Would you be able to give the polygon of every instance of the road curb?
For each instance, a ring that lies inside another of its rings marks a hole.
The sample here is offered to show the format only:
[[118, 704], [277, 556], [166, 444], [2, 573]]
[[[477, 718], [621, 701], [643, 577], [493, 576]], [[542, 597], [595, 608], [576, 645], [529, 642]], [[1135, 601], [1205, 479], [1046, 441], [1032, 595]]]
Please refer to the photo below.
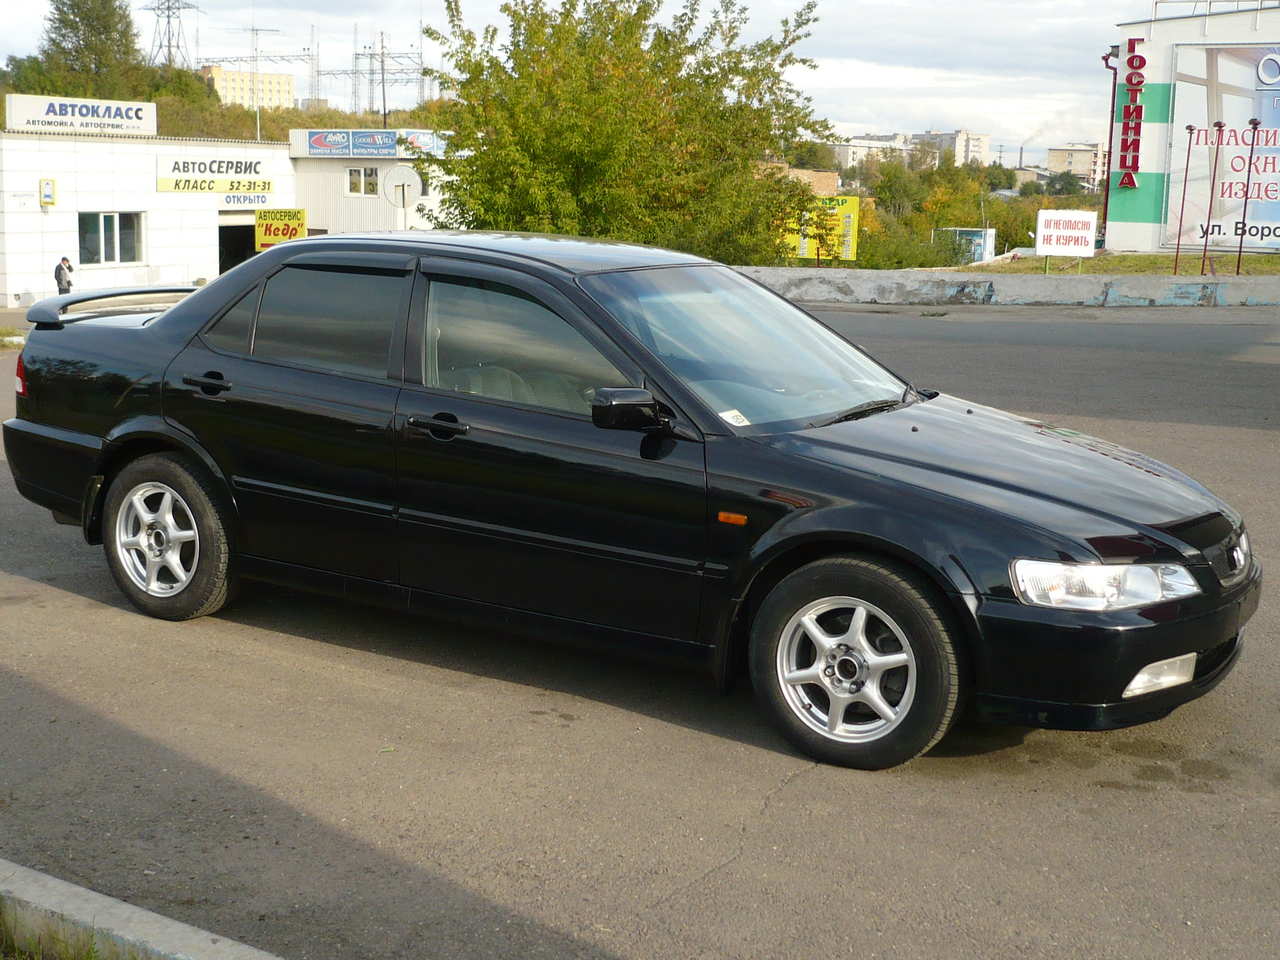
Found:
[[976, 273], [936, 270], [866, 270], [835, 268], [734, 267], [791, 300], [856, 304], [935, 305], [1135, 307], [1183, 307], [1280, 306], [1280, 276], [1218, 277], [1178, 277], [1151, 275], [1059, 275]]
[[94, 943], [101, 960], [280, 960], [274, 955], [66, 882], [0, 858], [0, 917], [13, 935], [18, 947], [37, 956], [57, 956], [56, 947], [62, 944], [83, 946]]

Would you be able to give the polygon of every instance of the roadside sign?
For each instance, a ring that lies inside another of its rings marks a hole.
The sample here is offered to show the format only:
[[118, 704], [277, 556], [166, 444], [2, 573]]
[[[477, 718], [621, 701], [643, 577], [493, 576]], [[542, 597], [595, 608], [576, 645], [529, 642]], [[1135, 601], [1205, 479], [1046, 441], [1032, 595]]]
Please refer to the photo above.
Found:
[[306, 236], [306, 209], [257, 209], [255, 213], [255, 250], [259, 252], [279, 243]]
[[1085, 211], [1044, 209], [1040, 211], [1037, 219], [1036, 256], [1094, 257], [1096, 251], [1095, 242], [1097, 223], [1097, 211]]

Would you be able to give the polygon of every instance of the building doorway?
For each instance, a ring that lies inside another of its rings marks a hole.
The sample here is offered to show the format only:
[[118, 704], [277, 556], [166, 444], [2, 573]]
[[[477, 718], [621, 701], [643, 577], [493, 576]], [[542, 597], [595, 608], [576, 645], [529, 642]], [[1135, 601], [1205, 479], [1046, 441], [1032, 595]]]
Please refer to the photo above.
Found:
[[254, 225], [219, 225], [218, 230], [219, 264], [219, 273], [224, 273], [248, 259], [254, 255]]

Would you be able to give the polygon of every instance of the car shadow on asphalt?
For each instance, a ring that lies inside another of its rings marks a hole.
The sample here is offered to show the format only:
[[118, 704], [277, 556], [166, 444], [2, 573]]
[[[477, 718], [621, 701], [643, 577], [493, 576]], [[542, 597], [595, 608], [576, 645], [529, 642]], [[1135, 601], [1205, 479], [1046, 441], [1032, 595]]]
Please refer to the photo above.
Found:
[[517, 958], [612, 958], [615, 954], [500, 905], [408, 858], [365, 842], [244, 781], [235, 769], [215, 769], [0, 667], [0, 856], [170, 917], [287, 956], [385, 958], [456, 957]]
[[[731, 692], [717, 696], [709, 677], [699, 672], [648, 663], [619, 651], [581, 650], [558, 643], [532, 627], [514, 624], [497, 627], [441, 616], [423, 616], [384, 610], [264, 584], [245, 582], [237, 602], [215, 616], [230, 622], [471, 675], [507, 681], [593, 700], [754, 747], [795, 756], [795, 752], [760, 713], [745, 675], [737, 678]], [[935, 759], [958, 759], [991, 753], [1019, 746], [1032, 728], [984, 724], [965, 714], [926, 756]]]

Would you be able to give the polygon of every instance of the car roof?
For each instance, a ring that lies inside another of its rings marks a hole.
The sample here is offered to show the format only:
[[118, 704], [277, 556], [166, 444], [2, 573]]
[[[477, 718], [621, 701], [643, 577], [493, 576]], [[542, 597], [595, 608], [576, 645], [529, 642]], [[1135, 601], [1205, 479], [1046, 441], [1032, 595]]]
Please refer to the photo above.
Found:
[[413, 231], [406, 231], [333, 235], [311, 238], [310, 242], [329, 240], [377, 240], [411, 244], [422, 247], [426, 253], [434, 248], [493, 253], [534, 261], [577, 275], [643, 267], [697, 264], [709, 264], [714, 262], [684, 252], [607, 240], [534, 233], [466, 231]]

